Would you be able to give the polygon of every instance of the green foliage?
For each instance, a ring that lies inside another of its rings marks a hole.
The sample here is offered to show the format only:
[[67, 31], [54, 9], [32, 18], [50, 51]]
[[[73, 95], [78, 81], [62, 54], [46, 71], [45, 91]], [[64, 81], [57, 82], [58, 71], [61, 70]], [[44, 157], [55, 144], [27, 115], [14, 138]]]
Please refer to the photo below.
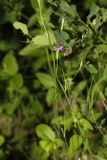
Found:
[[73, 155], [75, 152], [81, 145], [83, 141], [81, 136], [79, 135], [75, 135], [77, 134], [73, 135], [70, 139], [68, 152], [70, 156], [74, 156]]
[[47, 46], [56, 44], [56, 41], [53, 33], [49, 31], [48, 30], [48, 35], [47, 33], [43, 33], [43, 35], [38, 35], [32, 39], [31, 43], [33, 44], [31, 45], [40, 46]]
[[11, 76], [15, 75], [18, 71], [19, 69], [16, 58], [15, 58], [13, 54], [9, 53], [4, 57], [3, 61], [3, 65], [4, 71], [7, 75]]
[[53, 132], [51, 128], [44, 124], [39, 124], [41, 125], [37, 126], [36, 131], [37, 135], [41, 138], [44, 139], [48, 139], [52, 141], [55, 141], [55, 133]]
[[76, 1], [63, 0], [59, 1], [47, 0], [23, 0], [19, 2], [16, 0], [5, 0], [0, 2], [0, 83], [0, 148], [0, 160], [11, 159], [25, 159], [56, 160], [54, 159], [67, 160], [79, 159], [86, 160], [90, 159], [106, 160], [107, 158], [106, 148], [107, 142], [107, 129], [106, 125], [107, 119], [107, 56], [107, 25], [107, 0], [87, 0], [78, 2]]
[[23, 33], [23, 34], [28, 35], [28, 30], [26, 25], [20, 22], [17, 21], [13, 23], [13, 25], [16, 29], [20, 29]]
[[51, 75], [43, 73], [36, 73], [36, 74], [37, 77], [40, 81], [46, 88], [55, 87], [55, 81], [53, 77]]
[[54, 149], [55, 150], [59, 147], [63, 145], [63, 141], [61, 139], [57, 138], [56, 137], [54, 132], [49, 126], [44, 124], [40, 124], [40, 125], [36, 127], [36, 132], [38, 136], [42, 139], [40, 142], [40, 144], [45, 151], [48, 152], [52, 151]]
[[5, 138], [1, 135], [0, 136], [0, 146], [5, 142]]

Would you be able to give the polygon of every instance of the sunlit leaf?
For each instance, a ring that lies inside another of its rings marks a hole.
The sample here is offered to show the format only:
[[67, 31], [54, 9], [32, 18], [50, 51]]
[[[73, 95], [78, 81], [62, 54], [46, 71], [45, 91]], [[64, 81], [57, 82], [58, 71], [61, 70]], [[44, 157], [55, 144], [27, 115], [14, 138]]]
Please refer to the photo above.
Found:
[[47, 46], [56, 44], [56, 40], [54, 34], [52, 32], [48, 31], [48, 35], [46, 32], [41, 35], [38, 35], [32, 39], [31, 43], [33, 44], [31, 45], [40, 46]]
[[21, 22], [16, 21], [16, 22], [13, 23], [14, 28], [16, 29], [20, 29], [23, 33], [23, 34], [28, 35], [28, 32], [27, 25]]
[[81, 119], [80, 120], [80, 125], [82, 125], [85, 130], [93, 130], [93, 128], [90, 122], [87, 120], [83, 118]]
[[45, 124], [41, 124], [36, 127], [36, 132], [38, 136], [39, 137], [45, 140], [48, 140], [55, 141], [55, 135], [54, 131], [47, 125]]

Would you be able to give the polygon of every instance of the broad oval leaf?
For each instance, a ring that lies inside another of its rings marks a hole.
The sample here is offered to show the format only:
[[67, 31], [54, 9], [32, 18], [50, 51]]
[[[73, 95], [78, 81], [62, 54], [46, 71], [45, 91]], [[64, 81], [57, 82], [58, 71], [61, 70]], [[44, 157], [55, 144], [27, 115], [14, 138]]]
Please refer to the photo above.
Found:
[[19, 53], [20, 55], [25, 56], [33, 55], [34, 56], [39, 56], [46, 53], [45, 52], [44, 48], [41, 49], [39, 46], [33, 46], [30, 44], [28, 45], [22, 49]]
[[76, 7], [75, 5], [70, 5], [65, 1], [61, 1], [60, 6], [61, 10], [65, 11], [66, 12], [71, 15], [71, 16], [76, 17], [77, 14]]
[[89, 130], [93, 130], [93, 128], [90, 122], [87, 120], [83, 118], [81, 120], [80, 118], [80, 123], [83, 127], [84, 129]]
[[97, 45], [96, 49], [99, 53], [102, 52], [107, 53], [107, 44], [100, 44], [98, 45]]
[[107, 135], [106, 133], [103, 137], [103, 143], [106, 144], [107, 144]]
[[55, 83], [54, 79], [51, 75], [39, 72], [37, 73], [36, 74], [37, 77], [40, 81], [46, 88], [55, 87]]
[[64, 144], [62, 140], [58, 138], [56, 138], [54, 142], [49, 140], [42, 140], [39, 142], [42, 148], [47, 152], [49, 152], [55, 150], [59, 147], [63, 146], [63, 144]]
[[10, 79], [9, 83], [9, 87], [14, 90], [20, 90], [23, 85], [24, 82], [23, 79], [22, 75], [18, 73], [19, 74], [17, 74], [13, 77]]
[[41, 124], [36, 127], [36, 132], [38, 136], [39, 137], [45, 140], [55, 141], [55, 133], [54, 132], [48, 125], [44, 124]]
[[74, 134], [76, 135], [73, 135], [70, 139], [69, 143], [68, 154], [72, 156], [73, 155], [74, 155], [76, 151], [81, 145], [83, 141], [82, 137], [80, 135]]
[[6, 55], [3, 60], [3, 64], [4, 70], [7, 75], [11, 76], [15, 75], [18, 71], [19, 69], [16, 58], [15, 57], [15, 56], [9, 53], [9, 54]]
[[46, 98], [47, 103], [49, 106], [55, 102], [55, 94], [56, 96], [55, 88], [50, 88], [47, 93]]
[[86, 66], [86, 70], [92, 74], [96, 74], [97, 73], [97, 69], [91, 64], [89, 64]]
[[31, 40], [32, 45], [41, 46], [47, 46], [56, 44], [56, 40], [54, 34], [50, 31], [48, 31], [48, 36], [46, 32], [41, 35], [38, 35], [32, 39], [32, 42]]

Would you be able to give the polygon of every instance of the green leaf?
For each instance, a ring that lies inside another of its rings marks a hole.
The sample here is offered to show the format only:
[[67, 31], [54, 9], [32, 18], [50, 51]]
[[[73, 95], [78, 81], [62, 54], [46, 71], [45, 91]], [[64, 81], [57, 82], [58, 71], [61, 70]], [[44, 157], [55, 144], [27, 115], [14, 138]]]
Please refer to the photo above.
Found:
[[31, 104], [32, 108], [35, 113], [35, 114], [40, 115], [43, 113], [43, 108], [42, 103], [39, 103], [41, 102], [37, 99], [33, 100], [33, 102]]
[[88, 83], [84, 80], [85, 81], [80, 81], [82, 82], [78, 83], [76, 87], [78, 91], [80, 91], [84, 90], [87, 84]]
[[107, 96], [107, 86], [104, 91], [105, 96]]
[[49, 152], [57, 149], [57, 148], [62, 146], [63, 145], [63, 141], [62, 140], [57, 138], [57, 140], [56, 138], [54, 142], [49, 140], [42, 140], [39, 142], [41, 146], [45, 151], [49, 153]]
[[103, 143], [106, 144], [107, 144], [107, 134], [103, 136]]
[[46, 46], [53, 45], [57, 43], [54, 35], [51, 31], [48, 31], [48, 36], [46, 32], [41, 35], [38, 35], [32, 39], [31, 43], [33, 44], [31, 45], [42, 46]]
[[40, 49], [42, 48], [38, 48], [38, 46], [32, 46], [31, 44], [29, 45], [28, 45], [22, 49], [19, 53], [20, 55], [25, 56], [33, 55], [36, 56], [41, 56], [44, 52], [45, 54], [44, 48]]
[[60, 124], [64, 126], [64, 130], [67, 131], [65, 130], [70, 130], [73, 124], [73, 119], [70, 115], [70, 117], [65, 117], [67, 118], [64, 117], [62, 121], [59, 122]]
[[16, 29], [20, 29], [23, 33], [23, 34], [28, 35], [28, 32], [27, 25], [21, 22], [16, 21], [16, 22], [13, 23], [14, 28]]
[[89, 114], [88, 119], [91, 119], [89, 120], [93, 123], [99, 119], [102, 115], [102, 113], [100, 112], [93, 111], [93, 114]]
[[95, 15], [97, 15], [98, 11], [100, 10], [99, 6], [97, 6], [94, 2], [91, 6], [89, 16], [88, 14], [88, 18], [90, 18]]
[[5, 80], [9, 78], [9, 74], [8, 76], [7, 74], [4, 70], [0, 70], [0, 80]]
[[61, 146], [63, 146], [64, 143], [61, 139], [57, 138], [55, 139], [55, 143], [53, 143], [57, 145], [54, 145], [54, 149], [56, 149]]
[[72, 128], [73, 122], [73, 118], [70, 116], [66, 117], [60, 116], [53, 118], [51, 122], [53, 124], [57, 124], [55, 125], [60, 124], [62, 126], [63, 124], [64, 127], [65, 132], [66, 130], [70, 130], [71, 126]]
[[91, 64], [89, 64], [86, 66], [86, 70], [92, 74], [96, 74], [97, 73], [97, 69]]
[[5, 141], [5, 140], [4, 136], [0, 135], [0, 146], [2, 146]]
[[83, 126], [84, 129], [87, 130], [93, 130], [93, 128], [90, 122], [87, 120], [83, 118], [81, 119], [80, 120], [80, 125]]
[[23, 142], [25, 138], [25, 134], [24, 131], [18, 131], [20, 132], [16, 134], [10, 141], [10, 143], [16, 143]]
[[11, 76], [15, 75], [18, 71], [19, 69], [16, 59], [14, 56], [15, 55], [13, 55], [9, 53], [9, 54], [6, 55], [3, 60], [3, 65], [5, 73], [6, 73]]
[[55, 134], [53, 130], [47, 125], [43, 124], [41, 124], [36, 127], [36, 132], [38, 136], [39, 137], [45, 140], [55, 141]]
[[[37, 0], [36, 0], [31, 0], [31, 4], [33, 9], [37, 11], [38, 7], [39, 9], [38, 2]], [[39, 0], [41, 7], [42, 11], [45, 7], [45, 4], [46, 0]]]
[[92, 159], [93, 158], [92, 160], [106, 160], [105, 158], [101, 157], [98, 155], [92, 155]]
[[105, 23], [107, 19], [107, 9], [103, 8], [102, 8], [103, 20]]
[[55, 93], [55, 88], [50, 88], [47, 93], [46, 98], [47, 103], [50, 107], [51, 103], [52, 105], [55, 100], [55, 95], [56, 91]]
[[19, 97], [15, 97], [12, 102], [13, 103], [7, 102], [9, 103], [5, 103], [4, 107], [7, 113], [7, 114], [11, 116], [17, 108], [19, 106], [20, 102], [20, 98]]
[[28, 27], [32, 27], [36, 22], [37, 21], [37, 17], [36, 14], [34, 14], [29, 18], [28, 22], [27, 26], [28, 24]]
[[55, 87], [55, 83], [54, 79], [51, 75], [43, 73], [37, 72], [39, 73], [36, 73], [37, 78], [40, 80], [40, 81], [46, 88]]
[[99, 53], [102, 52], [107, 53], [107, 45], [105, 44], [101, 44], [97, 45], [96, 49]]
[[60, 6], [61, 10], [65, 11], [66, 12], [72, 16], [75, 17], [77, 14], [76, 10], [76, 6], [74, 5], [70, 5], [65, 1], [61, 1]]
[[80, 135], [74, 134], [76, 135], [73, 135], [70, 139], [69, 143], [68, 154], [71, 156], [73, 156], [78, 148], [80, 147], [83, 141], [82, 137]]
[[45, 151], [49, 153], [53, 148], [53, 143], [52, 143], [48, 140], [42, 140], [39, 142], [41, 146]]
[[0, 51], [8, 51], [10, 48], [10, 44], [5, 40], [0, 40]]
[[16, 74], [15, 76], [10, 79], [9, 84], [10, 89], [16, 90], [16, 91], [20, 90], [23, 85], [24, 82], [21, 74]]
[[5, 154], [4, 150], [0, 149], [0, 160], [5, 160], [6, 155]]

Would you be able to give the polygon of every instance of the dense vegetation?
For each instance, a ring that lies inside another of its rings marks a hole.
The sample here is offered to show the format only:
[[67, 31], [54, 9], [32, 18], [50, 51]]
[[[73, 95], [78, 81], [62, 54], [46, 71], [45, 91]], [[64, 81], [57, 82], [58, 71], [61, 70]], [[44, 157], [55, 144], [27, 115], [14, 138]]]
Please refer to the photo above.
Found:
[[20, 0], [4, 0], [0, 2], [0, 84], [0, 159], [3, 160], [107, 160], [107, 78], [107, 8], [107, 0], [86, 0], [82, 1], [74, 0]]

